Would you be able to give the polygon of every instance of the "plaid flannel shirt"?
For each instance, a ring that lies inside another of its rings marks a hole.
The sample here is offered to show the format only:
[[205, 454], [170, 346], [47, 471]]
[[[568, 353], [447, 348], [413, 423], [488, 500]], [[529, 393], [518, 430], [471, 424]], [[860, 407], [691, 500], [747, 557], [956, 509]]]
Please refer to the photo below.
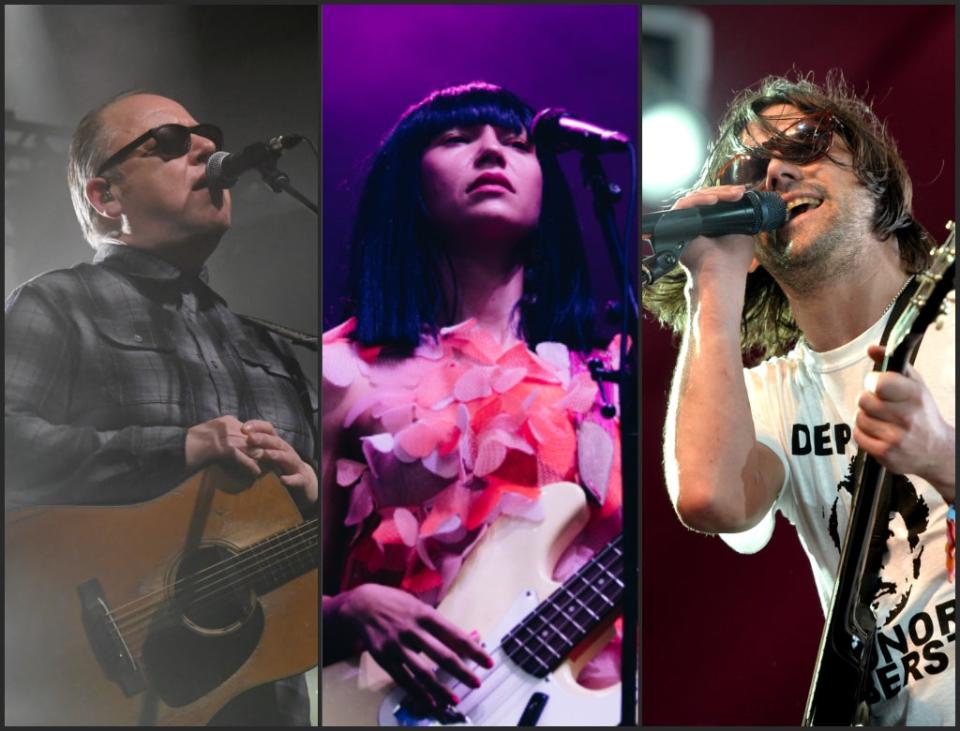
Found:
[[206, 270], [194, 277], [149, 254], [118, 243], [101, 245], [93, 263], [45, 273], [23, 284], [8, 297], [5, 310], [5, 493], [8, 507], [32, 504], [122, 504], [154, 498], [186, 480], [185, 438], [188, 427], [226, 414], [242, 420], [265, 419], [316, 470], [315, 427], [318, 412], [316, 390], [304, 377], [288, 343], [239, 319], [207, 284]]

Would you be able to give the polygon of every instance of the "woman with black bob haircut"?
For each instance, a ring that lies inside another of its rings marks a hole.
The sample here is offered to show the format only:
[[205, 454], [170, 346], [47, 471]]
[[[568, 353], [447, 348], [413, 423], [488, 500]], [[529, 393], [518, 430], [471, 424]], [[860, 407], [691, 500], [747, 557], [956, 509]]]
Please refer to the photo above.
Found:
[[[487, 124], [529, 136], [535, 111], [511, 92], [491, 84], [476, 82], [436, 91], [406, 111], [377, 151], [361, 197], [351, 240], [352, 309], [357, 318], [356, 340], [364, 344], [387, 344], [407, 349], [416, 347], [424, 330], [435, 337], [439, 324], [457, 322], [458, 298], [458, 273], [452, 270], [447, 243], [428, 213], [421, 188], [421, 157], [436, 135], [451, 128]], [[535, 150], [542, 172], [542, 207], [538, 222], [516, 250], [524, 266], [523, 296], [519, 302], [519, 334], [531, 346], [552, 339], [582, 352], [591, 346], [594, 309], [580, 225], [571, 192], [554, 153]], [[443, 272], [452, 278], [452, 292], [442, 291]]]
[[[478, 725], [496, 724], [503, 707], [466, 699], [500, 665], [503, 651], [490, 642], [488, 656], [470, 630], [444, 618], [435, 608], [449, 593], [464, 561], [494, 522], [505, 517], [535, 527], [563, 489], [583, 500], [581, 530], [556, 564], [553, 579], [564, 581], [622, 529], [618, 419], [602, 416], [603, 396], [588, 371], [590, 358], [615, 368], [620, 345], [617, 338], [603, 351], [593, 343], [593, 309], [582, 236], [570, 190], [554, 155], [536, 148], [531, 138], [532, 109], [510, 92], [491, 84], [476, 82], [436, 91], [406, 111], [376, 152], [360, 200], [351, 239], [351, 317], [323, 335], [323, 450], [321, 487], [324, 540], [324, 665], [368, 652], [381, 668], [425, 708], [458, 707]], [[577, 675], [581, 686], [607, 690], [604, 701], [619, 718], [618, 697], [610, 687], [619, 681], [619, 637], [617, 633]], [[324, 674], [324, 725], [349, 724], [351, 708], [375, 705], [336, 686], [337, 679], [358, 677], [355, 671]], [[502, 568], [504, 580], [521, 564], [537, 565], [534, 545]], [[468, 604], [492, 601], [487, 585]], [[445, 683], [437, 678], [437, 665], [453, 678]], [[469, 571], [456, 590], [469, 592]]]

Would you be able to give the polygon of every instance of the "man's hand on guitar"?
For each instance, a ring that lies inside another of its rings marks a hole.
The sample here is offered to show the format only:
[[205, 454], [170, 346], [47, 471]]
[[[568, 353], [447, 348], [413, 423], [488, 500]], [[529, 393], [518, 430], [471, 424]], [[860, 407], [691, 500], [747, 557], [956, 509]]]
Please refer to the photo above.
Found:
[[493, 661], [472, 638], [441, 616], [435, 609], [402, 590], [375, 584], [364, 584], [340, 595], [337, 614], [356, 630], [363, 645], [397, 684], [428, 706], [442, 708], [460, 701], [438, 681], [433, 663], [469, 687], [479, 687], [480, 681], [468, 668], [465, 659], [492, 668]]
[[[953, 502], [955, 495], [955, 430], [943, 419], [929, 390], [914, 367], [908, 364], [905, 375], [894, 372], [871, 372], [867, 378], [867, 388], [859, 398], [853, 434], [855, 441], [889, 471], [898, 474], [915, 474], [929, 481], [943, 496], [946, 501]], [[870, 346], [867, 352], [874, 361], [880, 362], [884, 354], [884, 347]]]
[[189, 471], [193, 472], [214, 461], [221, 461], [228, 467], [239, 468], [241, 472], [259, 476], [262, 471], [255, 459], [248, 454], [248, 435], [242, 431], [243, 423], [233, 416], [227, 415], [195, 425], [187, 430], [185, 447], [186, 465]]
[[241, 430], [246, 436], [247, 452], [252, 458], [275, 468], [280, 475], [281, 482], [289, 488], [300, 491], [304, 499], [311, 505], [316, 503], [319, 494], [317, 477], [313, 468], [302, 459], [292, 446], [280, 437], [270, 423], [262, 420], [249, 420], [242, 425]]

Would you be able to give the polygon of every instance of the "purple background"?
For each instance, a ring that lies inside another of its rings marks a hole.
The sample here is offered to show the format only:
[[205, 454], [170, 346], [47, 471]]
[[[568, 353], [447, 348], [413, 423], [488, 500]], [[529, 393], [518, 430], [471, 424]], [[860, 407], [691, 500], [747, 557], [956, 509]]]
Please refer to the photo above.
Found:
[[[347, 242], [368, 159], [404, 110], [437, 88], [480, 79], [510, 89], [537, 110], [546, 107], [562, 107], [583, 118], [638, 139], [638, 7], [621, 5], [451, 6], [442, 5], [394, 6], [335, 5], [322, 7], [323, 259], [323, 328], [328, 329], [342, 319], [348, 257]], [[584, 232], [595, 292], [599, 304], [617, 295], [600, 230], [593, 218], [589, 194], [581, 185], [576, 152], [562, 155], [562, 164], [575, 197]], [[629, 186], [629, 165], [625, 155], [604, 157], [606, 173], [626, 190]], [[627, 206], [625, 199], [618, 204], [617, 216], [621, 229]]]

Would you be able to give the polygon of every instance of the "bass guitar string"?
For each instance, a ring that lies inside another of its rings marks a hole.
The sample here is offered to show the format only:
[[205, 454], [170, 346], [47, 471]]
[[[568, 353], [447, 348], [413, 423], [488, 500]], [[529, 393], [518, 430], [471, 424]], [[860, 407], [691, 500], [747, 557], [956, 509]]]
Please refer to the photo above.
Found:
[[[566, 612], [555, 598], [563, 593], [569, 595], [565, 601], [568, 606], [581, 605], [571, 614], [576, 615], [585, 609], [590, 615], [590, 621], [599, 622], [612, 608], [610, 600], [589, 583], [588, 574], [595, 569], [606, 574], [622, 586], [614, 571], [622, 570], [622, 553], [619, 549], [619, 541], [610, 544], [593, 559], [565, 582], [512, 631], [504, 636], [504, 641], [488, 653], [491, 657], [503, 656], [492, 669], [481, 668], [476, 664], [482, 684], [479, 688], [473, 688], [457, 680], [449, 687], [462, 701], [456, 708], [476, 724], [482, 725], [491, 713], [473, 717], [474, 712], [506, 683], [512, 679], [516, 681], [515, 688], [507, 688], [510, 698], [530, 686], [530, 681], [511, 670], [502, 660], [511, 658], [503, 643], [515, 638], [524, 650], [536, 658], [536, 653], [527, 646], [532, 641], [548, 647], [547, 641], [528, 627], [533, 634], [526, 640], [516, 639], [516, 632], [538, 618], [545, 622], [548, 628], [563, 636], [559, 631], [566, 623], [583, 633], [583, 628]], [[580, 580], [587, 582], [579, 589], [571, 591], [570, 587]], [[548, 609], [555, 609], [554, 617], [548, 619], [543, 616]], [[595, 613], [589, 603], [598, 599], [600, 600]], [[613, 562], [607, 566], [603, 565], [612, 552]], [[559, 616], [561, 620], [560, 627], [556, 627], [552, 622]], [[582, 595], [587, 589], [591, 592], [585, 602]]]

